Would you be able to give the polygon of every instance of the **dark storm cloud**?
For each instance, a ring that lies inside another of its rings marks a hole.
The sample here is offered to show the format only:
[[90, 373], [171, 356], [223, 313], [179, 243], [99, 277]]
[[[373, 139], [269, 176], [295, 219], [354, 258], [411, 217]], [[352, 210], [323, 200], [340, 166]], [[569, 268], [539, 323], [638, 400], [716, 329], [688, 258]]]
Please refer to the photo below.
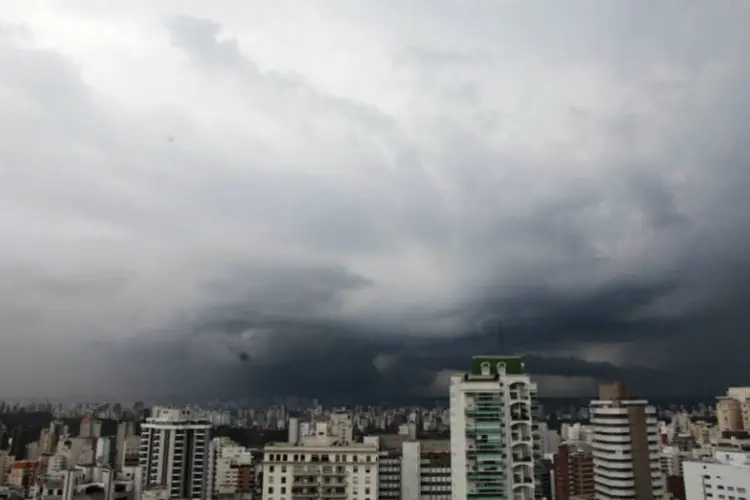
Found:
[[[528, 370], [540, 377], [560, 376], [562, 381], [625, 378], [642, 393], [718, 392], [723, 385], [748, 383], [743, 372], [750, 291], [750, 212], [745, 201], [750, 188], [750, 153], [745, 136], [750, 123], [749, 11], [737, 2], [588, 3], [556, 12], [526, 4], [464, 6], [409, 2], [390, 7], [343, 2], [335, 15], [313, 2], [304, 8], [280, 0], [246, 18], [240, 4], [132, 3], [113, 17], [80, 6], [53, 12], [66, 29], [58, 30], [19, 2], [11, 23], [0, 25], [0, 112], [15, 119], [0, 123], [0, 217], [3, 345], [0, 354], [1, 373], [28, 373], [29, 391], [44, 395], [71, 387], [107, 392], [99, 381], [128, 396], [230, 397], [294, 394], [356, 400], [442, 394], [446, 374], [466, 368], [471, 354], [526, 353]], [[81, 351], [96, 346], [97, 357], [83, 365]], [[95, 47], [77, 35], [98, 33]], [[447, 28], [457, 41], [446, 46]]]

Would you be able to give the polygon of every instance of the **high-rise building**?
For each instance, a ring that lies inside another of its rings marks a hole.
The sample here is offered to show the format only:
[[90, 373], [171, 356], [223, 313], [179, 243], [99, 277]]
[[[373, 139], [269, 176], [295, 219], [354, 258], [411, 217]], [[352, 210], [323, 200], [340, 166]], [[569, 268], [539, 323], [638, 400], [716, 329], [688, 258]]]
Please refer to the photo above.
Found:
[[154, 407], [151, 417], [141, 425], [141, 434], [139, 464], [143, 469], [143, 485], [147, 487], [161, 487], [169, 490], [171, 498], [190, 499], [203, 499], [207, 495], [209, 448], [211, 424], [203, 415], [188, 409], [181, 409]]
[[537, 386], [524, 371], [524, 365], [520, 357], [477, 356], [472, 358], [471, 372], [451, 377], [450, 394], [452, 493], [453, 499], [510, 498], [521, 500], [540, 498], [542, 494], [540, 482], [541, 446], [536, 419], [537, 411]]
[[630, 498], [640, 500], [653, 500], [664, 496], [665, 486], [659, 463], [659, 432], [655, 409], [646, 400], [629, 398], [625, 385], [621, 383], [613, 383], [600, 386], [599, 399], [591, 402], [591, 422], [593, 429], [594, 480], [597, 500], [602, 500]]
[[579, 442], [572, 442], [560, 445], [554, 457], [554, 482], [555, 500], [568, 500], [579, 497], [593, 498], [595, 490], [594, 479], [594, 466], [592, 448], [590, 444]]

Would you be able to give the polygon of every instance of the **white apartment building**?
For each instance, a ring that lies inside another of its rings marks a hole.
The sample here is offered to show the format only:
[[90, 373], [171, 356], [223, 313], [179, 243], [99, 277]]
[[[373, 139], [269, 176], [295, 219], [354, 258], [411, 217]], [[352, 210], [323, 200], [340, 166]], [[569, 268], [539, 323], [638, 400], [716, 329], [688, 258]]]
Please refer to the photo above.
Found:
[[262, 500], [290, 500], [315, 498], [319, 499], [358, 500], [378, 500], [378, 449], [376, 445], [363, 443], [340, 445], [333, 441], [320, 440], [316, 442], [309, 441], [299, 447], [288, 443], [267, 445], [264, 450], [263, 476], [264, 477]]
[[599, 399], [591, 402], [590, 412], [594, 435], [592, 444], [594, 461], [594, 480], [597, 500], [623, 499], [644, 500], [661, 499], [665, 492], [666, 484], [661, 472], [660, 463], [659, 425], [656, 416], [656, 410], [645, 400], [628, 399], [627, 390], [622, 383], [601, 386]]
[[139, 463], [143, 470], [144, 485], [147, 489], [162, 488], [168, 490], [171, 498], [190, 499], [204, 499], [207, 493], [208, 477], [208, 456], [211, 425], [201, 414], [188, 409], [180, 409], [160, 407], [153, 407], [152, 416], [141, 425], [141, 435], [139, 455]]
[[519, 500], [541, 498], [541, 484], [539, 475], [541, 464], [539, 435], [536, 420], [536, 385], [525, 372], [521, 357], [474, 356], [472, 360], [471, 372], [451, 378], [450, 395], [452, 498], [458, 500], [492, 497]]
[[716, 449], [712, 457], [698, 461], [686, 460], [683, 464], [686, 500], [750, 500], [750, 452], [726, 449]]

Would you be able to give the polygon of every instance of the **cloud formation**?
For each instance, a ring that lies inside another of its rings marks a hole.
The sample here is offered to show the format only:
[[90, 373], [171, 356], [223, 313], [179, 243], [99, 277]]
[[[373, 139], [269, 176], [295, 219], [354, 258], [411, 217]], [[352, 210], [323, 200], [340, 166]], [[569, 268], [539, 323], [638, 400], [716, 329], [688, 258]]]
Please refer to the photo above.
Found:
[[[742, 370], [750, 292], [750, 213], [744, 200], [750, 189], [750, 63], [748, 59], [750, 8], [741, 2], [573, 2], [564, 9], [527, 3], [400, 2], [398, 6], [348, 0], [339, 2], [208, 2], [181, 1], [109, 3], [66, 0], [51, 6], [13, 0], [0, 23], [0, 254], [0, 391], [13, 396], [108, 394], [137, 397], [306, 395], [389, 399], [439, 393], [447, 372], [465, 368], [472, 353], [527, 353], [529, 367], [553, 393], [580, 392], [592, 378], [622, 378], [649, 394], [711, 394], [730, 384], [750, 384]], [[6, 381], [28, 380], [23, 389]]]

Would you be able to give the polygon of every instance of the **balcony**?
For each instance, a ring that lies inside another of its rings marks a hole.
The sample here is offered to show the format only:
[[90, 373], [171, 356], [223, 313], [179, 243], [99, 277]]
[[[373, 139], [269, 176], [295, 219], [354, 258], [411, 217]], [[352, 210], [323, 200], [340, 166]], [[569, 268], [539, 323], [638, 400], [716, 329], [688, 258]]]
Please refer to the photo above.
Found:
[[530, 396], [530, 392], [527, 384], [523, 382], [513, 382], [509, 387], [509, 393], [511, 401], [524, 400], [522, 401], [528, 400]]
[[511, 440], [513, 443], [520, 442], [532, 442], [532, 437], [531, 428], [529, 424], [525, 422], [517, 422], [511, 425]]
[[320, 494], [322, 498], [346, 498], [347, 496], [345, 488], [323, 488]]
[[317, 483], [316, 476], [302, 476], [304, 477], [295, 476], [293, 479], [292, 484], [301, 486], [310, 485], [316, 485]]
[[518, 401], [511, 404], [510, 408], [510, 412], [511, 420], [520, 421], [529, 421], [531, 413], [529, 405], [526, 402]]
[[322, 467], [321, 473], [325, 476], [346, 476], [345, 468], [340, 466], [334, 467], [330, 466]]
[[302, 498], [315, 497], [319, 494], [319, 490], [316, 488], [310, 488], [292, 487], [292, 492], [291, 490], [293, 496]]
[[514, 484], [514, 488], [519, 487], [523, 487], [527, 485], [532, 485], [534, 481], [533, 477], [529, 475], [521, 474], [514, 474], [513, 478]]
[[533, 487], [529, 486], [524, 486], [520, 488], [514, 488], [512, 499], [515, 500], [534, 500], [534, 491]]

